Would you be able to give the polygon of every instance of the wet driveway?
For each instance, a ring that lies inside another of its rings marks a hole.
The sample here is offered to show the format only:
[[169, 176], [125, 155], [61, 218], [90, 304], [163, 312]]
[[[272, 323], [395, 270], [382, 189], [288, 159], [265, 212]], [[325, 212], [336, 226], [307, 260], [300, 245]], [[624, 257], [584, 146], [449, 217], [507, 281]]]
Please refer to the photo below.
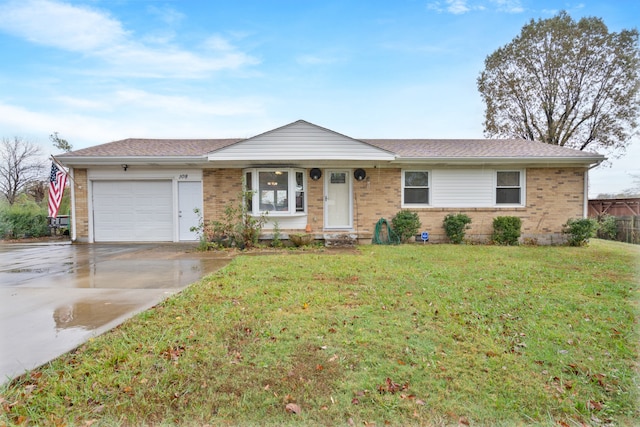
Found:
[[0, 384], [45, 363], [76, 347], [90, 338], [111, 329], [132, 316], [151, 307], [159, 302], [226, 264], [231, 258], [193, 251], [195, 246], [186, 244], [88, 244], [0, 244]]

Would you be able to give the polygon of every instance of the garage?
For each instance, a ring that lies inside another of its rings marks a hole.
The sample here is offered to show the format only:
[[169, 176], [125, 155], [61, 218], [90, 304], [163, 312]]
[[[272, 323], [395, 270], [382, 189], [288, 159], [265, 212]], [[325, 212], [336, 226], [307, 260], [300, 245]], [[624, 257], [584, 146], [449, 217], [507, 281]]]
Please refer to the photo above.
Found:
[[92, 189], [94, 242], [148, 242], [173, 241], [173, 205], [172, 180], [139, 180], [137, 181], [93, 181]]

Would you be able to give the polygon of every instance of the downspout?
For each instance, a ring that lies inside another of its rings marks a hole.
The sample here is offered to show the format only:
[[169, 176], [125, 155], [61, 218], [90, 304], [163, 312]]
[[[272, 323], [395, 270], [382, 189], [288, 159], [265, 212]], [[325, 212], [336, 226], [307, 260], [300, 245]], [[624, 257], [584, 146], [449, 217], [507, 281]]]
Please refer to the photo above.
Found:
[[70, 167], [70, 171], [69, 171], [71, 178], [71, 209], [72, 220], [71, 239], [72, 242], [75, 242], [77, 237], [77, 224], [76, 213], [75, 190], [75, 181], [74, 168]]
[[598, 161], [598, 162], [588, 168], [584, 173], [584, 195], [583, 200], [584, 198], [583, 207], [583, 218], [587, 218], [588, 216], [588, 202], [589, 204], [588, 195], [589, 173], [590, 170], [600, 165], [602, 161]]

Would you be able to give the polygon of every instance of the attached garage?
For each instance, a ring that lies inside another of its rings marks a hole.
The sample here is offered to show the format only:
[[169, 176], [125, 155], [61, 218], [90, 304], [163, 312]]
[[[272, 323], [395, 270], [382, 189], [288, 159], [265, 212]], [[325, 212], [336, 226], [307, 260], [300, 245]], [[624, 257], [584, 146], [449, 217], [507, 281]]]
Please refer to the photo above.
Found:
[[95, 242], [121, 242], [125, 241], [142, 242], [173, 241], [173, 205], [172, 180], [133, 180], [129, 181], [92, 181], [93, 229]]

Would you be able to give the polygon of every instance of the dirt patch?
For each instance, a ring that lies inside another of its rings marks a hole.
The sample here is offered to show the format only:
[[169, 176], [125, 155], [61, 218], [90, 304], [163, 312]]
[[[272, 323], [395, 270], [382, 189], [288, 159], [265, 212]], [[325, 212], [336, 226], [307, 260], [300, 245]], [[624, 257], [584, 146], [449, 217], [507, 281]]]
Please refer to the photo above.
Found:
[[33, 238], [8, 239], [0, 239], [0, 243], [5, 244], [9, 244], [16, 243], [14, 244], [37, 243], [62, 243], [71, 242], [70, 237], [62, 235], [58, 235], [56, 236], [49, 236]]

